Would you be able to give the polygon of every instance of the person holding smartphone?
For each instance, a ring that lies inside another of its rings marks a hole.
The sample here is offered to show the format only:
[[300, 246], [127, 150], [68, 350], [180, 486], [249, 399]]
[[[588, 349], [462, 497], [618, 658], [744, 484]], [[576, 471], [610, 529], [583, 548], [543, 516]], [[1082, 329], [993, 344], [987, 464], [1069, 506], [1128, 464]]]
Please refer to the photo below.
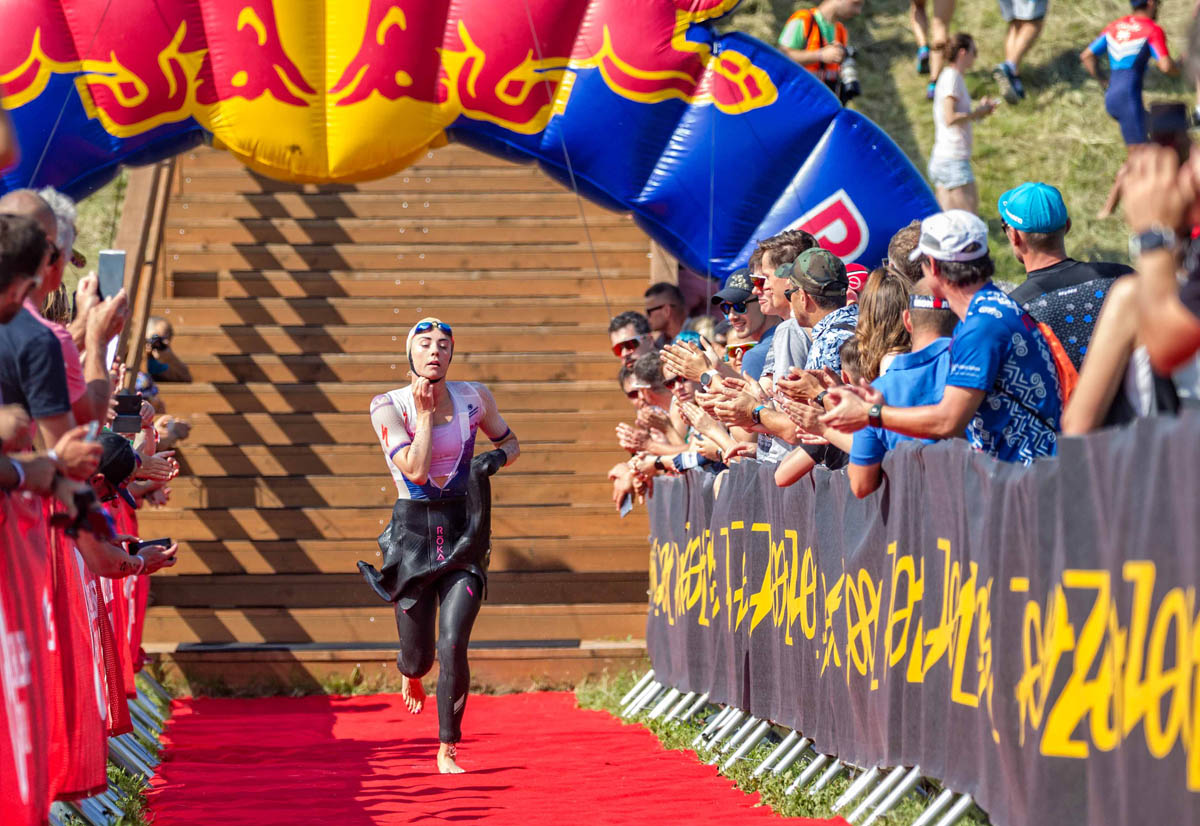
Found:
[[[362, 561], [358, 567], [377, 594], [394, 604], [400, 647], [397, 662], [403, 677], [402, 690], [409, 712], [420, 713], [426, 697], [420, 679], [430, 670], [436, 650], [440, 668], [437, 689], [440, 746], [436, 758], [440, 773], [461, 773], [456, 756], [469, 686], [468, 646], [470, 633], [483, 598], [490, 537], [490, 485], [487, 478], [519, 457], [518, 439], [505, 422], [490, 391], [480, 383], [446, 381], [455, 348], [452, 328], [437, 318], [425, 318], [411, 328], [406, 338], [411, 384], [378, 396], [371, 402], [371, 419], [399, 494], [390, 524], [378, 540], [384, 557], [380, 571]], [[472, 460], [477, 430], [488, 436], [497, 448]]]

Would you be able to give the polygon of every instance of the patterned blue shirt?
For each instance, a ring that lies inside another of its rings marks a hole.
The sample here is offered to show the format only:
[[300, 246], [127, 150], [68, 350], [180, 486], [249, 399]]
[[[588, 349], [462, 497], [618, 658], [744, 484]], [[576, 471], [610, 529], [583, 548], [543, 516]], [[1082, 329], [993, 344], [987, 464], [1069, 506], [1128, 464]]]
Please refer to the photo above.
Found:
[[846, 341], [854, 336], [858, 318], [859, 307], [856, 302], [838, 309], [821, 319], [812, 329], [812, 340], [804, 368], [818, 370], [827, 366], [840, 373], [841, 369], [841, 361], [840, 350]]
[[986, 395], [966, 430], [966, 438], [971, 445], [1004, 461], [1031, 463], [1035, 458], [1056, 454], [1056, 432], [1060, 429], [1061, 405], [1057, 373], [1053, 358], [1034, 320], [990, 281], [972, 298], [964, 318], [956, 328], [951, 344], [949, 372], [946, 385], [986, 391]]

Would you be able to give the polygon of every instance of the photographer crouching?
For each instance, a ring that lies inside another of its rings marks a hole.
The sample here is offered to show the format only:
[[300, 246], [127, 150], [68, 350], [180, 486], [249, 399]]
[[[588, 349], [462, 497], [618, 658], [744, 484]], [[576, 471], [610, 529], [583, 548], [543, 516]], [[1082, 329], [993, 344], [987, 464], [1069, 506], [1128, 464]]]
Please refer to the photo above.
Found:
[[823, 0], [816, 7], [798, 10], [789, 18], [780, 35], [778, 44], [785, 53], [813, 74], [837, 95], [843, 105], [861, 94], [861, 86], [858, 78], [855, 49], [848, 44], [848, 34], [843, 22], [861, 14], [864, 0]]

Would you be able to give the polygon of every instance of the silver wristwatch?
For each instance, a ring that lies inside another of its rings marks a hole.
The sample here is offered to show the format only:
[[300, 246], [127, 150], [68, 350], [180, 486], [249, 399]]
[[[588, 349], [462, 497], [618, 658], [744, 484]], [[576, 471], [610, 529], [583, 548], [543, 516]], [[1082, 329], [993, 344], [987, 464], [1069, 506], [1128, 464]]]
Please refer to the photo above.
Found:
[[1147, 252], [1164, 249], [1174, 253], [1179, 247], [1179, 239], [1174, 230], [1160, 225], [1153, 225], [1145, 231], [1131, 235], [1129, 241], [1129, 254], [1131, 260], [1135, 260]]

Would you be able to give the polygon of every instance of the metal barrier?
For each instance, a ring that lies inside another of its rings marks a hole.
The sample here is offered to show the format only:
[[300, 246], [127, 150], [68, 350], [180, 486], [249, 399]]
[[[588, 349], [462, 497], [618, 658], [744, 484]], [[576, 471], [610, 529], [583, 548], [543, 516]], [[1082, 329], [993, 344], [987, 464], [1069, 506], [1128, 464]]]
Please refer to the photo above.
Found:
[[[167, 716], [160, 711], [159, 703], [170, 705], [171, 695], [144, 669], [137, 676], [138, 697], [127, 700], [135, 731], [108, 739], [108, 757], [110, 762], [132, 776], [142, 778], [148, 782], [153, 776], [160, 762], [146, 743], [158, 744]], [[72, 817], [92, 826], [112, 826], [124, 815], [120, 804], [121, 792], [110, 779], [108, 788], [100, 794], [78, 801], [53, 803], [49, 819], [51, 826], [65, 826]]]
[[[749, 757], [762, 743], [778, 741], [750, 774], [757, 779], [769, 772], [778, 777], [809, 756], [785, 791], [786, 796], [802, 792], [814, 795], [845, 771], [854, 778], [831, 807], [837, 815], [857, 803], [843, 818], [855, 826], [870, 826], [913, 794], [923, 794], [917, 788], [924, 779], [919, 766], [862, 767], [846, 764], [833, 755], [821, 753], [803, 733], [755, 717], [736, 707], [709, 703], [707, 694], [699, 695], [662, 684], [650, 669], [619, 702], [619, 715], [628, 720], [646, 711], [646, 720], [660, 720], [662, 724], [683, 724], [707, 708], [709, 715], [703, 727], [690, 743], [697, 756], [724, 772]], [[912, 826], [953, 826], [969, 812], [975, 803], [970, 795], [943, 788], [928, 804]]]

